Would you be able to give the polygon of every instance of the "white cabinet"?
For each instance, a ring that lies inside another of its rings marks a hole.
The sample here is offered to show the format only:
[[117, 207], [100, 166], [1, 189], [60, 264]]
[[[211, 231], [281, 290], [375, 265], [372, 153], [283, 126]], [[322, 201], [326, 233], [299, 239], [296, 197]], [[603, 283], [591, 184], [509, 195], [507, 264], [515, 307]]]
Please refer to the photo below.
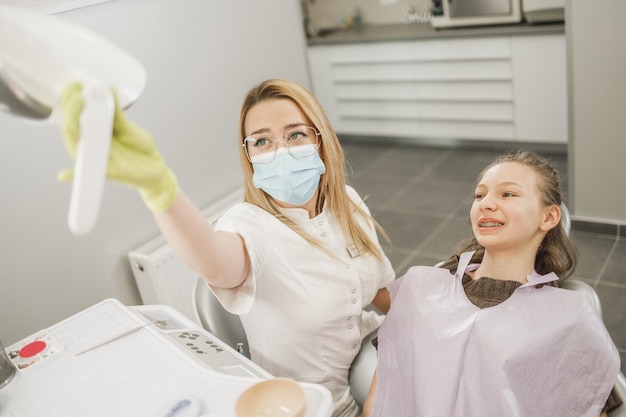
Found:
[[568, 134], [567, 127], [567, 87], [566, 48], [564, 35], [511, 37], [513, 69], [516, 138], [522, 141], [541, 142], [567, 143]]
[[314, 92], [326, 110], [338, 133], [342, 134], [407, 138], [510, 141], [563, 143], [567, 141], [567, 115], [565, 42], [563, 34], [523, 36], [441, 39], [308, 46], [310, 70]]

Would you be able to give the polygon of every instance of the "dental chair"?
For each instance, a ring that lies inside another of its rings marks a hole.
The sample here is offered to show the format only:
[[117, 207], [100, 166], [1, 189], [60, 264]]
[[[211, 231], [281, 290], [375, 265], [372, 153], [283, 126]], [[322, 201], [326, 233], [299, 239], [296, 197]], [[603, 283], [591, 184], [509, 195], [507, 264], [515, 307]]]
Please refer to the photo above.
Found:
[[[582, 281], [574, 279], [569, 279], [562, 283], [561, 287], [566, 289], [582, 291], [586, 293], [592, 304], [595, 308], [597, 313], [601, 319], [603, 318], [600, 300], [595, 290], [588, 284]], [[608, 414], [611, 417], [626, 417], [626, 378], [622, 372], [620, 371], [618, 375], [615, 390], [619, 396], [623, 403], [622, 405]]]
[[193, 289], [193, 302], [197, 314], [200, 319], [202, 326], [231, 347], [250, 358], [248, 343], [247, 338], [240, 319], [238, 315], [233, 314], [224, 309], [220, 302], [211, 291], [209, 287], [202, 278], [198, 278]]

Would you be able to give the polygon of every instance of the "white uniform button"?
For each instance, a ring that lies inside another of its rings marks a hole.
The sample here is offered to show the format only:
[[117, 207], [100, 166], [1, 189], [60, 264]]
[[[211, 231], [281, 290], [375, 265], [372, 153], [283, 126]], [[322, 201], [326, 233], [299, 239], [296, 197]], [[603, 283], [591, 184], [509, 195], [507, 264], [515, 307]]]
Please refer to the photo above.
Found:
[[323, 224], [323, 221], [319, 221], [318, 225], [321, 226], [323, 226], [324, 222]]
[[348, 264], [346, 264], [346, 268], [349, 269], [352, 267]]
[[353, 304], [356, 304], [357, 302], [356, 298], [355, 300], [354, 298], [352, 301]]
[[354, 327], [351, 323], [349, 326], [349, 329], [352, 329]]
[[326, 237], [326, 232], [322, 232], [321, 236], [324, 237]]
[[356, 289], [352, 289], [352, 292], [353, 294], [356, 293]]
[[359, 346], [357, 344], [353, 344], [353, 349], [355, 349]]

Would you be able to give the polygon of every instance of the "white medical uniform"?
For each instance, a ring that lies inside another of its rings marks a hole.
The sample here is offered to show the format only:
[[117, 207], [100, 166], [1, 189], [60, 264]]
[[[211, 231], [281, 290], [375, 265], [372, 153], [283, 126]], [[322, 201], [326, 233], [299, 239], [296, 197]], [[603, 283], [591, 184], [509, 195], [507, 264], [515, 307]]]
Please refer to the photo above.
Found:
[[557, 280], [556, 274], [541, 275], [534, 273], [505, 302], [481, 310], [467, 298], [461, 282], [472, 252], [462, 255], [456, 275], [445, 269], [430, 267], [415, 267], [389, 286], [392, 299], [391, 308], [378, 332], [378, 348], [377, 387], [371, 415], [399, 417], [432, 416], [497, 417], [598, 416], [615, 384], [620, 364], [618, 353], [605, 327], [584, 293], [548, 286], [536, 287], [536, 285]]
[[[332, 392], [334, 404], [334, 417], [358, 416], [360, 412], [350, 392], [348, 381], [350, 365], [360, 349], [362, 338], [380, 325], [383, 316], [362, 309], [370, 304], [379, 289], [384, 287], [396, 277], [389, 261], [385, 256], [383, 263], [367, 253], [352, 258], [347, 249], [352, 243], [346, 240], [337, 222], [326, 210], [311, 220], [306, 209], [284, 209], [283, 213], [314, 237], [320, 240], [338, 259], [332, 257], [313, 246], [268, 212], [252, 204], [240, 203], [228, 210], [217, 222], [216, 229], [236, 233], [243, 237], [251, 262], [251, 272], [242, 285], [233, 289], [212, 288], [213, 292], [227, 310], [240, 316], [246, 332], [252, 360], [275, 376], [289, 377], [300, 381], [323, 384]], [[376, 231], [371, 223], [361, 218], [360, 222], [374, 242], [378, 242]], [[368, 211], [365, 205], [354, 189], [346, 187], [351, 199]]]

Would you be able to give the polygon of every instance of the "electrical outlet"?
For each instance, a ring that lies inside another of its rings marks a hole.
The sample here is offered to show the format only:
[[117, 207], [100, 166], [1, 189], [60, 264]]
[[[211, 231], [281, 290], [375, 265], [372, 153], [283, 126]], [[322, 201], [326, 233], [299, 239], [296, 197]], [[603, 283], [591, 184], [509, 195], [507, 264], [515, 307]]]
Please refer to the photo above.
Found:
[[378, 0], [380, 1], [380, 5], [384, 6], [395, 5], [393, 4], [398, 4], [398, 0]]

